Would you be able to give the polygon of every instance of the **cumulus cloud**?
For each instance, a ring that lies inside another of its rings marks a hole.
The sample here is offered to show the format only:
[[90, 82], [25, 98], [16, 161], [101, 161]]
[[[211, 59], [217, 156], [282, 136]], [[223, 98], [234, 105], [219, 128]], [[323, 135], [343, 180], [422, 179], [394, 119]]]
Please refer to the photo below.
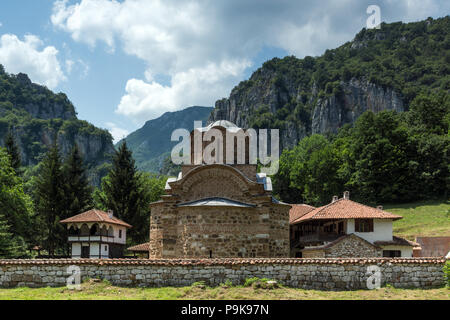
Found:
[[[238, 0], [217, 1], [195, 0], [181, 2], [173, 0], [126, 0], [122, 1], [100, 0], [80, 0], [70, 5], [67, 0], [55, 1], [51, 20], [54, 26], [69, 33], [75, 41], [85, 43], [92, 48], [101, 43], [111, 52], [120, 48], [126, 53], [144, 61], [147, 66], [142, 79], [130, 79], [126, 86], [126, 94], [122, 99], [117, 111], [143, 122], [142, 117], [156, 116], [168, 110], [178, 109], [191, 104], [201, 104], [212, 105], [216, 99], [226, 96], [232, 87], [241, 80], [252, 59], [266, 46], [280, 48], [299, 57], [322, 54], [325, 49], [335, 47], [351, 39], [355, 33], [364, 27], [367, 19], [366, 8], [374, 1], [368, 0], [319, 1], [261, 0], [242, 1]], [[443, 1], [436, 5], [428, 0], [415, 0], [401, 1], [385, 0], [379, 2], [383, 21], [422, 19], [446, 10], [449, 6]], [[170, 78], [170, 84], [156, 82], [159, 74]]]
[[6, 70], [10, 73], [26, 73], [32, 81], [45, 85], [53, 90], [61, 81], [65, 81], [66, 78], [57, 59], [58, 51], [55, 47], [49, 46], [42, 48], [44, 44], [36, 35], [25, 35], [22, 41], [16, 35], [10, 34], [5, 34], [0, 37], [0, 63], [4, 65]]
[[129, 133], [129, 131], [126, 131], [128, 130], [118, 127], [115, 123], [111, 122], [104, 123], [111, 134], [113, 138], [113, 142], [114, 144], [118, 142], [122, 139], [126, 137]]
[[135, 118], [151, 119], [156, 117], [167, 111], [174, 111], [186, 106], [197, 105], [209, 105], [216, 99], [233, 86], [235, 79], [242, 77], [242, 72], [250, 65], [250, 61], [226, 61], [218, 65], [211, 63], [201, 68], [192, 68], [185, 72], [179, 72], [173, 75], [170, 85], [166, 86], [150, 79], [150, 83], [136, 79], [132, 79], [127, 82], [126, 89], [126, 95], [123, 96], [118, 107], [117, 112], [121, 114], [128, 115]]

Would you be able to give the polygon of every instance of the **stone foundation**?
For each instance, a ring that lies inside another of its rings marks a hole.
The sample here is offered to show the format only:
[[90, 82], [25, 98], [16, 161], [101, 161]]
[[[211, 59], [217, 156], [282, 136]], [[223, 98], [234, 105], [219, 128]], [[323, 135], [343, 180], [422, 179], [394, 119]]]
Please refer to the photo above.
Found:
[[354, 259], [215, 259], [193, 260], [135, 260], [131, 259], [95, 260], [0, 260], [0, 287], [12, 287], [23, 286], [32, 287], [65, 286], [69, 274], [67, 268], [74, 265], [80, 268], [82, 279], [89, 278], [99, 278], [108, 280], [115, 285], [138, 286], [188, 286], [195, 282], [204, 281], [209, 285], [214, 286], [229, 280], [236, 284], [241, 284], [248, 278], [256, 277], [273, 279], [284, 285], [291, 287], [309, 289], [332, 290], [367, 289], [367, 280], [371, 275], [368, 271], [368, 266], [378, 266], [381, 273], [381, 286], [388, 284], [398, 288], [427, 288], [444, 286], [444, 274], [442, 269], [445, 263], [445, 258], [392, 258], [372, 258], [368, 259], [356, 258]]

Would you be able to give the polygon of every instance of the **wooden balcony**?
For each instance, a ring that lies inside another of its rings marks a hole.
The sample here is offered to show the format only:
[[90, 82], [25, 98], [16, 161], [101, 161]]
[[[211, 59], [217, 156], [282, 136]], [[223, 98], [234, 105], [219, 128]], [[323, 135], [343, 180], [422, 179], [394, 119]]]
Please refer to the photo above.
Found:
[[115, 243], [115, 238], [112, 236], [104, 236], [96, 235], [92, 236], [88, 235], [89, 236], [83, 236], [71, 235], [69, 236], [68, 237], [68, 241], [71, 242], [94, 242], [111, 243]]

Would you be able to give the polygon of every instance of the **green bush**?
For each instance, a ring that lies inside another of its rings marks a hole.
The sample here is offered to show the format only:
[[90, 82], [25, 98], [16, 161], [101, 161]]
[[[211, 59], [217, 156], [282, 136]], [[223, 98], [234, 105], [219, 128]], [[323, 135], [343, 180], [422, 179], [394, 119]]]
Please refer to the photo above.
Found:
[[446, 286], [450, 288], [450, 261], [446, 261], [446, 263], [443, 269], [444, 273], [444, 275], [446, 282]]

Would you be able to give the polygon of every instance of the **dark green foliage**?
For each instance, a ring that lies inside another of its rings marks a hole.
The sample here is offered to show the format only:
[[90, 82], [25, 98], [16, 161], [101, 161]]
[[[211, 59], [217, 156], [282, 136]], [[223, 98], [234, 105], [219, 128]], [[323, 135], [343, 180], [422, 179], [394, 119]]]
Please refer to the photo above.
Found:
[[10, 229], [4, 216], [0, 214], [0, 259], [11, 258], [16, 258], [21, 255], [17, 252], [21, 249], [18, 248], [16, 243], [13, 237], [13, 234], [9, 232]]
[[340, 129], [338, 135], [326, 137], [318, 134], [305, 138], [293, 149], [284, 151], [280, 159], [279, 171], [274, 177], [274, 190], [285, 202], [296, 203], [304, 202], [316, 205], [322, 205], [330, 202], [333, 195], [341, 195], [344, 190], [351, 190], [352, 198], [365, 203], [373, 203], [400, 202], [425, 199], [447, 198], [450, 186], [449, 161], [450, 138], [448, 131], [450, 108], [448, 93], [441, 92], [436, 94], [420, 95], [413, 101], [411, 111], [400, 114], [394, 112], [384, 111], [377, 114], [366, 112], [356, 121], [353, 127], [347, 125]]
[[[112, 138], [108, 131], [100, 129], [85, 121], [78, 120], [74, 107], [65, 94], [61, 93], [56, 94], [42, 86], [32, 83], [25, 74], [11, 75], [4, 72], [1, 66], [0, 73], [0, 142], [6, 146], [9, 133], [14, 132], [16, 146], [20, 146], [21, 150], [17, 149], [19, 155], [21, 152], [24, 156], [21, 160], [21, 166], [35, 166], [49, 149], [47, 137], [55, 137], [66, 145], [74, 146], [76, 142], [83, 141], [89, 142], [93, 140], [101, 144], [100, 150], [94, 154], [87, 154], [84, 160], [93, 184], [98, 183], [101, 177], [98, 168], [108, 161], [110, 156], [113, 151]], [[21, 168], [18, 172], [26, 170]]]
[[161, 168], [159, 173], [162, 175], [171, 176], [177, 176], [178, 174], [181, 170], [181, 165], [177, 165], [172, 162], [170, 155], [168, 155], [164, 160]]
[[37, 215], [37, 223], [38, 229], [35, 231], [40, 233], [40, 242], [50, 255], [61, 253], [67, 253], [67, 234], [64, 226], [60, 223], [61, 217], [66, 211], [66, 202], [64, 186], [64, 175], [62, 169], [62, 163], [58, 145], [54, 143], [43, 159], [40, 166], [40, 171], [35, 181], [35, 203]]
[[134, 226], [128, 233], [129, 237], [128, 240], [130, 244], [136, 244], [148, 241], [149, 227], [149, 203], [159, 198], [163, 191], [165, 181], [162, 179], [151, 179], [150, 176], [138, 172], [135, 165], [135, 161], [132, 156], [132, 152], [128, 149], [126, 141], [120, 145], [120, 146], [113, 159], [112, 168], [108, 175], [102, 181], [102, 190], [97, 190], [94, 197], [104, 210], [113, 210], [115, 216]]
[[66, 160], [63, 167], [64, 183], [64, 192], [66, 203], [66, 209], [63, 219], [79, 214], [93, 208], [93, 201], [92, 197], [93, 189], [89, 184], [86, 169], [83, 163], [83, 158], [77, 145], [75, 145]]
[[5, 149], [0, 148], [0, 257], [19, 257], [24, 256], [27, 248], [27, 243], [32, 244], [33, 235], [32, 214], [33, 208], [31, 200], [23, 191], [23, 183], [21, 178], [17, 176], [11, 165], [10, 158]]
[[21, 158], [19, 149], [11, 132], [9, 131], [5, 139], [5, 147], [11, 159], [11, 165], [17, 173], [21, 165]]
[[[340, 83], [349, 81], [353, 78], [365, 79], [383, 88], [391, 88], [401, 96], [405, 106], [408, 107], [417, 95], [422, 92], [426, 93], [450, 90], [450, 69], [448, 61], [450, 57], [450, 16], [411, 23], [383, 23], [380, 29], [363, 29], [356, 35], [354, 40], [332, 50], [327, 50], [322, 56], [299, 59], [293, 56], [273, 59], [264, 63], [262, 67], [255, 71], [248, 81], [243, 82], [233, 89], [233, 97], [239, 100], [235, 104], [248, 107], [249, 127], [258, 128], [276, 128], [285, 129], [287, 122], [294, 123], [300, 128], [307, 128], [307, 133], [311, 133], [311, 115], [318, 98], [334, 96], [338, 99], [344, 93]], [[260, 92], [261, 88], [271, 91], [261, 93], [268, 94], [273, 91], [277, 92], [277, 101], [270, 106], [277, 110], [271, 110], [260, 104], [252, 105], [256, 93]], [[287, 92], [286, 88], [290, 88], [288, 95], [295, 98], [295, 102], [283, 99]], [[287, 118], [285, 110], [291, 112], [295, 109], [294, 116]], [[296, 107], [297, 102], [303, 104], [301, 112]], [[267, 86], [266, 79], [270, 79], [271, 86]]]

